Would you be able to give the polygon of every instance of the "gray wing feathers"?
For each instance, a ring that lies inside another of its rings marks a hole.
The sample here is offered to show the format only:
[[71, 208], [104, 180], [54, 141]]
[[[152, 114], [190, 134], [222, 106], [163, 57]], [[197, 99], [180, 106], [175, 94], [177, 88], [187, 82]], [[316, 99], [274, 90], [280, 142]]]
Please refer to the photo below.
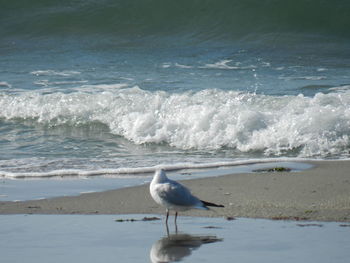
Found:
[[156, 190], [160, 197], [167, 201], [169, 203], [180, 206], [193, 206], [198, 205], [202, 202], [199, 199], [192, 195], [188, 189], [182, 185], [174, 181], [170, 181], [169, 183], [166, 183], [159, 186]]

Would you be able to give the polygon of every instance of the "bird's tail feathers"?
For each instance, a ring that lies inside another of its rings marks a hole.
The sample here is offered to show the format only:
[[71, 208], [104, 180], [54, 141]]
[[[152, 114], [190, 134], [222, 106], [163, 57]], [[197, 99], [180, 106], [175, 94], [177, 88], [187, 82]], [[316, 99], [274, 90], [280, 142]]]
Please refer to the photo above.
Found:
[[216, 204], [201, 200], [202, 204], [203, 203], [205, 207], [224, 207], [224, 205], [220, 205]]

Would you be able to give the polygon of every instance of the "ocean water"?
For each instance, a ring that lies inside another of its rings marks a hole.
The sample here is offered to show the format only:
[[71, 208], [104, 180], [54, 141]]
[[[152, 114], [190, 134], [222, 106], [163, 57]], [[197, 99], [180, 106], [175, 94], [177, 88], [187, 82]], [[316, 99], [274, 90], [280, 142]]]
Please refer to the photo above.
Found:
[[0, 13], [0, 174], [3, 178], [63, 176], [115, 175], [151, 172], [159, 165], [171, 169], [219, 166], [245, 161], [273, 158], [337, 159], [350, 157], [350, 1], [264, 0], [201, 0], [129, 0], [67, 0], [61, 1], [15, 0], [2, 3]]

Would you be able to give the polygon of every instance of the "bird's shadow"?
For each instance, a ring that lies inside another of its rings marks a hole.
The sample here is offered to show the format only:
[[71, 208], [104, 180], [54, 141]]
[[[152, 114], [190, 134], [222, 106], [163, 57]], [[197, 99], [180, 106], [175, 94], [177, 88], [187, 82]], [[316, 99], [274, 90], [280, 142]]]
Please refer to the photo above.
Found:
[[218, 242], [224, 240], [213, 235], [194, 235], [183, 233], [168, 234], [168, 235], [160, 239], [154, 243], [151, 249], [150, 254], [150, 258], [152, 263], [159, 262], [174, 262], [182, 260], [182, 259], [191, 255], [193, 250], [198, 249], [201, 245], [206, 244]]

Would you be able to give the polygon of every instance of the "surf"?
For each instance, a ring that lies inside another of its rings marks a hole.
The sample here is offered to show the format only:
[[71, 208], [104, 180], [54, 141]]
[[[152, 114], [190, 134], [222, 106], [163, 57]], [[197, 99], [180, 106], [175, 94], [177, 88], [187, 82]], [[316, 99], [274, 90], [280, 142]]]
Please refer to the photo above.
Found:
[[35, 92], [24, 92], [18, 95], [4, 94], [0, 95], [0, 120], [5, 124], [14, 120], [25, 125], [29, 124], [46, 129], [55, 129], [55, 127], [69, 127], [73, 130], [83, 126], [92, 127], [101, 131], [106, 130], [110, 133], [119, 136], [136, 145], [166, 145], [184, 151], [191, 150], [215, 151], [223, 149], [233, 149], [243, 153], [260, 152], [267, 156], [276, 156], [291, 155], [296, 157], [339, 156], [346, 154], [350, 143], [349, 135], [350, 119], [350, 94], [348, 90], [338, 92], [322, 93], [309, 97], [303, 95], [291, 96], [275, 96], [251, 93], [210, 89], [194, 92], [173, 93], [162, 91], [148, 91], [135, 87], [122, 87], [116, 92], [108, 88], [102, 92], [91, 93], [82, 91], [69, 93], [54, 92], [50, 94]]

